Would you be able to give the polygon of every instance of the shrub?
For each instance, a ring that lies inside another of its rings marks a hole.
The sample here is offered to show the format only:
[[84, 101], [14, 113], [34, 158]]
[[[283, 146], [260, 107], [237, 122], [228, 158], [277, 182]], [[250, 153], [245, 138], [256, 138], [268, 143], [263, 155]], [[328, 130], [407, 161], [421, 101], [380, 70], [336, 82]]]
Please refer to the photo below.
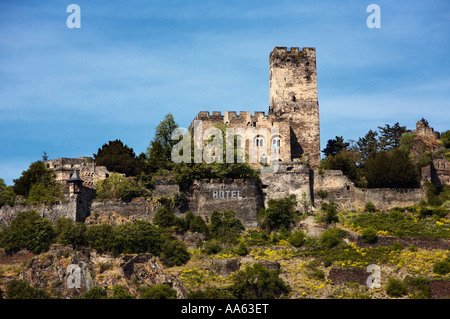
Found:
[[238, 272], [233, 277], [233, 283], [231, 287], [233, 294], [239, 299], [253, 299], [257, 298], [266, 299], [272, 299], [280, 297], [290, 292], [291, 288], [282, 279], [278, 277], [278, 271], [274, 270], [269, 270], [257, 263], [252, 266]]
[[328, 248], [331, 248], [339, 244], [342, 240], [347, 234], [348, 233], [339, 228], [331, 228], [324, 231], [320, 234], [320, 243], [324, 246]]
[[33, 184], [30, 189], [28, 198], [27, 203], [36, 204], [43, 203], [41, 204], [49, 205], [54, 204], [64, 199], [64, 196], [61, 190], [60, 184], [52, 183], [41, 183]]
[[190, 291], [188, 295], [187, 294], [187, 299], [236, 299], [236, 298], [232, 293], [232, 292], [227, 289], [223, 289], [215, 287], [206, 287], [204, 290], [200, 290]]
[[323, 203], [321, 207], [321, 211], [325, 213], [325, 220], [324, 220], [326, 224], [331, 224], [339, 221], [337, 214], [337, 204], [333, 202], [329, 203]]
[[295, 230], [290, 236], [289, 234], [288, 240], [291, 245], [295, 247], [299, 247], [302, 246], [305, 240], [306, 235], [305, 234], [302, 230]]
[[86, 243], [86, 239], [85, 234], [87, 227], [85, 223], [76, 222], [69, 218], [58, 218], [55, 222], [55, 226], [54, 226], [56, 238], [57, 242], [61, 244], [66, 245], [70, 244], [74, 246], [80, 246]]
[[388, 281], [386, 289], [386, 293], [391, 297], [400, 297], [406, 294], [407, 292], [407, 287], [405, 283], [401, 280], [390, 277], [389, 279], [388, 277]]
[[134, 222], [122, 224], [116, 227], [113, 232], [113, 252], [118, 253], [151, 253], [155, 255], [159, 255], [161, 251], [161, 248], [164, 243], [165, 239], [161, 231], [149, 221], [143, 220], [138, 220]]
[[450, 273], [450, 262], [449, 258], [443, 259], [445, 260], [435, 262], [433, 266], [433, 272], [441, 275], [445, 275], [449, 273]]
[[213, 241], [208, 241], [205, 245], [205, 252], [209, 255], [211, 255], [219, 253], [221, 250], [222, 252], [222, 247], [217, 241], [211, 240]]
[[208, 227], [205, 222], [201, 216], [194, 216], [189, 225], [189, 230], [192, 232], [198, 232], [203, 234], [206, 235], [208, 234]]
[[153, 218], [153, 223], [161, 227], [169, 227], [173, 225], [175, 217], [174, 213], [168, 208], [167, 207], [163, 207], [159, 209], [158, 209]]
[[190, 258], [190, 256], [185, 243], [181, 241], [177, 240], [168, 240], [162, 245], [162, 250], [160, 255], [160, 259], [165, 266], [170, 267], [176, 266], [180, 266], [188, 262]]
[[17, 280], [13, 280], [9, 281], [6, 285], [6, 298], [9, 299], [50, 299], [50, 295], [42, 289], [32, 287], [29, 283], [21, 279]]
[[245, 244], [244, 242], [240, 242], [236, 249], [235, 248], [235, 253], [240, 256], [244, 256], [248, 255], [249, 251], [249, 250]]
[[140, 295], [140, 299], [176, 299], [176, 290], [169, 286], [165, 284], [157, 284], [159, 285], [147, 286], [141, 287], [139, 290]]
[[86, 236], [86, 240], [91, 248], [98, 250], [100, 252], [108, 251], [112, 251], [114, 247], [114, 240], [115, 238], [112, 225], [107, 224], [103, 224], [99, 225], [93, 225], [88, 227], [85, 234]]
[[367, 203], [366, 201], [365, 207], [365, 211], [370, 212], [375, 212], [376, 209], [374, 203], [370, 201], [368, 201]]
[[272, 199], [268, 201], [268, 208], [264, 210], [263, 208], [259, 213], [262, 217], [261, 228], [269, 231], [276, 230], [282, 227], [289, 229], [294, 217], [297, 202], [295, 198], [295, 194], [283, 199]]
[[410, 298], [421, 299], [430, 299], [431, 297], [431, 290], [429, 284], [429, 279], [424, 277], [415, 277], [407, 276], [404, 281], [407, 287], [408, 293], [412, 295]]
[[23, 248], [25, 248], [32, 252], [36, 253], [47, 252], [55, 235], [54, 230], [51, 223], [48, 219], [40, 217], [34, 210], [30, 211], [24, 211], [19, 213], [11, 222], [10, 226], [3, 229], [2, 246], [7, 251], [14, 251]]
[[371, 244], [374, 244], [377, 240], [378, 238], [376, 230], [372, 228], [367, 228], [369, 229], [364, 229], [361, 236], [364, 242]]
[[236, 217], [236, 212], [233, 210], [226, 210], [222, 212], [213, 211], [211, 215], [211, 219], [209, 227], [209, 236], [217, 240], [229, 243], [235, 243], [240, 234], [244, 231], [244, 227], [240, 221]]
[[111, 299], [134, 299], [137, 297], [134, 295], [129, 293], [125, 290], [123, 286], [119, 285], [116, 285], [112, 287], [113, 295], [112, 293]]
[[82, 299], [107, 299], [107, 294], [106, 290], [102, 288], [97, 286], [93, 286], [90, 290], [83, 294]]

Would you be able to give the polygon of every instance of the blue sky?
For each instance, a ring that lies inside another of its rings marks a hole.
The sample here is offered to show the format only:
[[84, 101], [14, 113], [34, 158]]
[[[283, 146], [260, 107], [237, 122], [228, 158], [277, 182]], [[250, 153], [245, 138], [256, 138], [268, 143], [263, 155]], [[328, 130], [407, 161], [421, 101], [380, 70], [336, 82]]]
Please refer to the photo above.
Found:
[[[328, 140], [337, 135], [356, 140], [370, 129], [397, 122], [413, 130], [417, 121], [424, 116], [438, 132], [450, 129], [449, 99], [450, 95], [450, 2], [446, 0], [410, 1], [364, 1], [360, 0], [324, 1], [246, 1], [242, 0], [188, 1], [161, 0], [157, 1], [96, 1], [78, 0], [30, 1], [0, 1], [0, 176], [9, 184], [46, 151], [50, 158], [90, 156], [109, 140], [120, 139], [138, 153], [144, 152], [154, 134], [154, 128], [170, 111], [181, 127], [187, 127], [199, 111], [268, 111], [269, 97], [269, 54], [275, 46], [316, 47], [322, 150]], [[66, 7], [73, 2], [81, 7], [81, 29], [68, 29]], [[368, 29], [366, 7], [373, 2], [381, 7], [381, 29]]]

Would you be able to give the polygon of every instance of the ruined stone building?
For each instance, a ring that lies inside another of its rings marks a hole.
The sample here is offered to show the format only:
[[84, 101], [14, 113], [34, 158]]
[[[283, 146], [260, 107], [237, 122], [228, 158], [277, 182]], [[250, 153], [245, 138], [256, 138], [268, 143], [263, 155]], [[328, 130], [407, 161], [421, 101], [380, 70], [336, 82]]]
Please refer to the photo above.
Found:
[[[237, 144], [232, 146], [243, 149], [247, 153], [256, 148], [256, 167], [266, 167], [260, 164], [278, 164], [276, 171], [261, 174], [261, 185], [256, 180], [196, 180], [186, 194], [186, 201], [183, 207], [175, 207], [175, 216], [183, 217], [189, 210], [207, 221], [213, 210], [234, 210], [245, 227], [257, 227], [257, 209], [267, 206], [269, 199], [281, 199], [294, 194], [298, 202], [297, 210], [318, 209], [320, 201], [315, 198], [319, 190], [328, 193], [326, 201], [334, 201], [345, 209], [363, 208], [366, 202], [371, 201], [380, 209], [414, 204], [426, 196], [424, 189], [358, 189], [341, 171], [335, 170], [320, 171], [320, 131], [317, 87], [316, 52], [314, 48], [276, 47], [269, 55], [270, 98], [268, 112], [256, 112], [252, 115], [250, 111], [211, 112], [199, 112], [188, 129], [195, 134], [199, 132], [202, 137], [198, 148], [202, 150], [208, 142], [208, 131], [218, 127], [233, 129]], [[53, 220], [64, 215], [78, 221], [85, 221], [88, 217], [99, 221], [103, 217], [122, 221], [153, 218], [158, 199], [162, 196], [176, 197], [180, 195], [180, 189], [173, 177], [156, 178], [151, 198], [139, 198], [127, 203], [116, 200], [94, 200], [95, 182], [109, 177], [110, 172], [104, 167], [96, 166], [92, 158], [81, 157], [76, 159], [61, 158], [44, 162], [48, 168], [54, 170], [57, 181], [63, 184], [67, 199], [63, 202], [49, 207], [43, 206], [35, 208], [40, 214]], [[426, 151], [436, 152], [442, 146], [437, 139], [440, 135], [422, 121], [416, 127], [412, 154], [419, 157]], [[435, 184], [450, 184], [450, 165], [443, 155], [433, 157], [433, 163], [422, 171], [423, 179], [431, 181]], [[5, 207], [0, 208], [0, 224], [6, 224], [20, 211], [30, 207]]]
[[[300, 51], [298, 47], [293, 47], [289, 50], [285, 47], [276, 47], [271, 53], [269, 58], [270, 76], [270, 104], [268, 112], [256, 112], [252, 115], [250, 111], [240, 111], [238, 115], [236, 111], [218, 112], [209, 113], [205, 111], [199, 112], [192, 123], [189, 129], [194, 130], [194, 121], [201, 121], [202, 136], [209, 129], [220, 123], [234, 129], [239, 143], [245, 143], [245, 153], [251, 153], [250, 147], [257, 147], [257, 163], [270, 163], [275, 156], [280, 162], [300, 162], [309, 161], [310, 167], [314, 169], [318, 167], [320, 160], [320, 140], [319, 109], [317, 91], [316, 56], [314, 48], [304, 48]], [[277, 131], [274, 135], [272, 128], [276, 127]]]

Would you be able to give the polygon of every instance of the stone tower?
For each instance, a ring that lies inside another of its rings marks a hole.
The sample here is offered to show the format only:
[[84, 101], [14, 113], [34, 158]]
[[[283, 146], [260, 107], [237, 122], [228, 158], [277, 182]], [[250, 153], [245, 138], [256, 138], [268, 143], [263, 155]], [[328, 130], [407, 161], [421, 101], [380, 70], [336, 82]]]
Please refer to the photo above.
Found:
[[304, 48], [300, 51], [298, 47], [293, 47], [289, 50], [285, 47], [276, 47], [271, 53], [269, 58], [270, 66], [270, 101], [269, 114], [283, 120], [290, 121], [290, 130], [291, 160], [300, 159], [304, 153], [308, 158], [311, 168], [317, 168], [320, 161], [320, 139], [319, 110], [317, 90], [316, 56], [314, 48]]

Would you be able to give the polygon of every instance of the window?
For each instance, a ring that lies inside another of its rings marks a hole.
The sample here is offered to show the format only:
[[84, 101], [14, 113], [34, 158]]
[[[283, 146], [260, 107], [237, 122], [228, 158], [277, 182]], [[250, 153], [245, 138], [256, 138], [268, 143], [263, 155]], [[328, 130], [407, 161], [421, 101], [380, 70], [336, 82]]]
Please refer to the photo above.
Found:
[[277, 135], [272, 138], [271, 145], [272, 153], [280, 154], [281, 141], [280, 137]]
[[255, 137], [254, 141], [254, 145], [257, 147], [264, 147], [264, 138], [261, 136], [259, 135]]

